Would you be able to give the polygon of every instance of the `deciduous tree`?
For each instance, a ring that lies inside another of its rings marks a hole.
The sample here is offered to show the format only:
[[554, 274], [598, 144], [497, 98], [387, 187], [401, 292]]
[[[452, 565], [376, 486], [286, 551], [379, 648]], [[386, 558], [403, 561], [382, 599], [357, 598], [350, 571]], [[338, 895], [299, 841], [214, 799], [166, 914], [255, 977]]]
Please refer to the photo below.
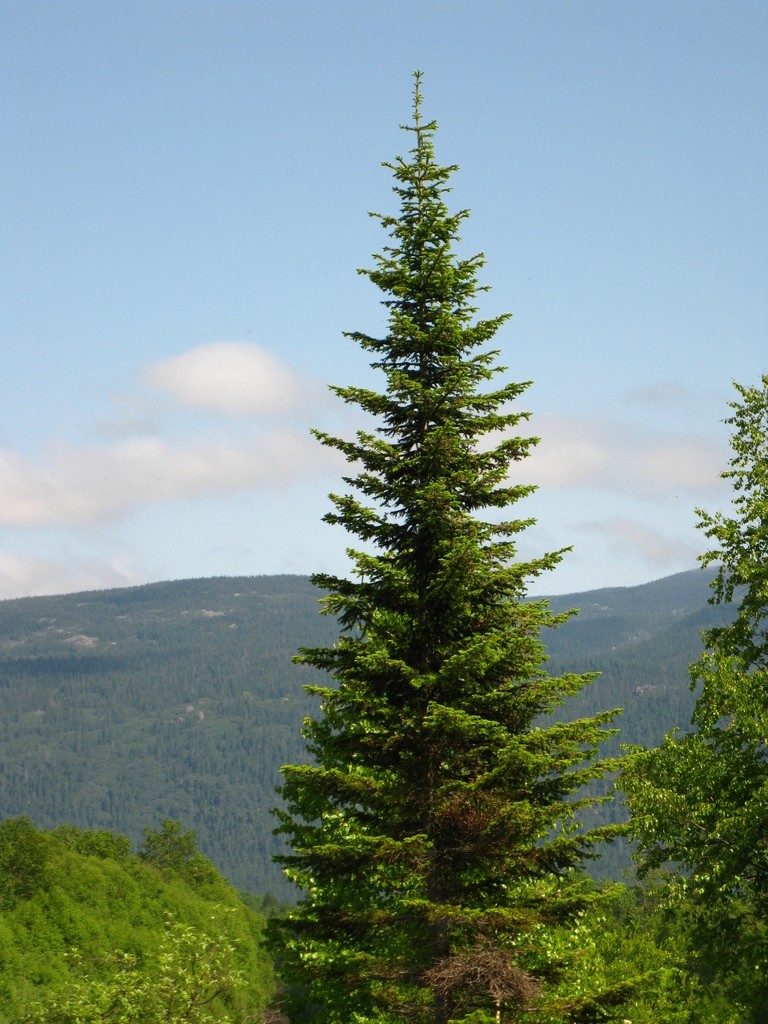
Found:
[[[311, 687], [322, 699], [322, 715], [305, 725], [313, 764], [285, 766], [280, 831], [291, 843], [283, 864], [304, 895], [278, 939], [285, 980], [305, 991], [304, 1018], [294, 1002], [290, 1018], [334, 1022], [433, 1022], [523, 1019], [526, 1006], [540, 999], [564, 968], [562, 930], [592, 897], [571, 875], [613, 830], [578, 828], [583, 786], [610, 768], [596, 753], [614, 713], [553, 724], [546, 715], [592, 680], [584, 675], [547, 676], [542, 631], [564, 622], [543, 601], [527, 599], [528, 585], [560, 561], [563, 550], [521, 561], [517, 541], [531, 519], [507, 515], [531, 491], [519, 466], [537, 441], [519, 430], [527, 415], [516, 405], [527, 383], [491, 384], [502, 370], [487, 345], [508, 317], [477, 319], [479, 255], [461, 259], [453, 250], [467, 212], [450, 213], [445, 201], [454, 167], [437, 164], [432, 147], [436, 124], [423, 118], [417, 73], [409, 155], [389, 163], [400, 212], [377, 216], [390, 239], [366, 276], [384, 295], [389, 327], [383, 338], [353, 331], [350, 338], [369, 353], [384, 382], [381, 392], [354, 386], [332, 388], [339, 398], [372, 417], [375, 425], [349, 440], [318, 432], [318, 439], [348, 458], [347, 493], [332, 495], [334, 508], [325, 518], [355, 535], [351, 579], [319, 573], [312, 579], [325, 593], [325, 611], [338, 617], [342, 632], [336, 646], [303, 650], [300, 660], [332, 677]], [[572, 999], [558, 1018], [598, 1019], [600, 1000]]]
[[[712, 547], [700, 557], [703, 565], [718, 565], [711, 603], [735, 605], [733, 622], [703, 631], [704, 653], [690, 668], [692, 687], [699, 688], [690, 734], [669, 734], [660, 748], [637, 753], [625, 770], [625, 788], [642, 856], [647, 867], [673, 860], [686, 868], [681, 883], [707, 908], [719, 907], [719, 927], [767, 918], [768, 910], [768, 596], [768, 375], [764, 375], [759, 386], [736, 386], [739, 398], [731, 403], [732, 457], [722, 476], [733, 485], [731, 512], [710, 514], [698, 509], [699, 525]], [[753, 966], [754, 977], [765, 977], [768, 963], [763, 952]]]
[[236, 1018], [221, 1007], [220, 998], [233, 994], [242, 983], [241, 973], [233, 964], [235, 949], [225, 937], [214, 939], [187, 925], [171, 922], [156, 958], [140, 963], [136, 957], [126, 953], [115, 954], [113, 968], [107, 977], [90, 975], [79, 956], [73, 952], [72, 961], [82, 974], [68, 989], [32, 1007], [23, 1017], [23, 1024], [195, 1024], [234, 1024]]

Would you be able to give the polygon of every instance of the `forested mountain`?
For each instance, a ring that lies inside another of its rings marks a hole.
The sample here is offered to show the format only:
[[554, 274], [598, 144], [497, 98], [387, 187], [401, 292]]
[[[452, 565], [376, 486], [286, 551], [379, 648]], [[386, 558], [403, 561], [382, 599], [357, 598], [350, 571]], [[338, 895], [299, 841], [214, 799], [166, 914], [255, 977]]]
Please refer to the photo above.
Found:
[[579, 615], [547, 637], [551, 671], [600, 671], [599, 679], [568, 704], [568, 716], [593, 713], [600, 708], [623, 707], [616, 743], [655, 746], [672, 727], [688, 728], [694, 700], [689, 688], [688, 665], [701, 653], [701, 629], [728, 620], [731, 610], [708, 604], [712, 573], [693, 570], [635, 587], [606, 589], [549, 598], [553, 610], [579, 609]]
[[[86, 828], [110, 829], [138, 841], [144, 828], [170, 817], [195, 830], [201, 851], [239, 888], [285, 898], [290, 894], [271, 858], [276, 849], [271, 814], [281, 764], [304, 759], [300, 722], [315, 706], [303, 689], [311, 670], [291, 664], [298, 647], [331, 644], [338, 632], [333, 619], [319, 615], [317, 592], [303, 576], [268, 576], [178, 581], [115, 590], [0, 602], [0, 819], [27, 814], [38, 827], [51, 828], [66, 822]], [[581, 614], [547, 636], [551, 672], [601, 670], [602, 676], [566, 709], [568, 716], [623, 706], [620, 742], [654, 745], [673, 726], [687, 727], [693, 700], [688, 688], [687, 665], [700, 651], [699, 630], [723, 617], [720, 609], [707, 606], [709, 575], [696, 570], [637, 587], [601, 590], [550, 599], [554, 610], [577, 607]]]
[[273, 825], [269, 810], [274, 804], [279, 764], [301, 758], [300, 723], [312, 705], [302, 689], [309, 672], [290, 663], [298, 644], [327, 642], [335, 636], [334, 623], [318, 615], [317, 594], [305, 578], [264, 577], [251, 579], [209, 579], [48, 598], [0, 602], [0, 817], [28, 814], [38, 827], [53, 827], [63, 822], [122, 832], [137, 841], [143, 828], [171, 817], [195, 829], [201, 848], [236, 885], [255, 891], [281, 891], [281, 875], [271, 865]]

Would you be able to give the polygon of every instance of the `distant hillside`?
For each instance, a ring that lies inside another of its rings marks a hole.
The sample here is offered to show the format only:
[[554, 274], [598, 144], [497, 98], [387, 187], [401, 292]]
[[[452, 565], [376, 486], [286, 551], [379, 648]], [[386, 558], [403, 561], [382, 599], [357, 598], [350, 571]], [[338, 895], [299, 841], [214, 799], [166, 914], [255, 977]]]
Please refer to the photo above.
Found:
[[[314, 711], [314, 701], [303, 692], [310, 670], [291, 664], [298, 647], [335, 642], [336, 623], [318, 613], [318, 593], [303, 576], [193, 579], [94, 593], [0, 601], [0, 819], [26, 813], [38, 827], [50, 828], [64, 822], [122, 832], [138, 842], [144, 826], [156, 827], [167, 816], [196, 831], [200, 848], [239, 888], [286, 897], [289, 891], [271, 860], [276, 848], [269, 809], [275, 804], [280, 764], [306, 759], [300, 734], [302, 718]], [[654, 745], [670, 727], [688, 725], [693, 699], [688, 688], [687, 664], [699, 653], [701, 627], [721, 619], [721, 610], [707, 606], [709, 575], [694, 570], [638, 587], [601, 590], [550, 599], [555, 610], [578, 606], [582, 614], [547, 636], [551, 670], [600, 670], [603, 675], [566, 710], [569, 715], [622, 706], [621, 741]]]
[[200, 847], [236, 885], [258, 892], [284, 893], [281, 877], [271, 864], [274, 846], [269, 808], [274, 806], [279, 764], [304, 757], [299, 725], [314, 705], [302, 689], [309, 672], [290, 663], [298, 645], [334, 642], [335, 624], [318, 614], [317, 594], [304, 577], [196, 580], [65, 596], [0, 602], [0, 817], [27, 813], [40, 828], [70, 822], [86, 827], [115, 829], [138, 841], [145, 825], [156, 827], [167, 815], [195, 829]]
[[701, 631], [707, 627], [728, 621], [732, 611], [708, 604], [713, 573], [694, 570], [635, 587], [604, 589], [549, 599], [554, 611], [577, 607], [580, 615], [548, 637], [549, 671], [600, 671], [600, 677], [568, 705], [570, 715], [588, 714], [609, 707], [623, 707], [618, 742], [654, 747], [672, 727], [688, 729], [695, 697], [691, 692], [687, 666], [702, 653]]

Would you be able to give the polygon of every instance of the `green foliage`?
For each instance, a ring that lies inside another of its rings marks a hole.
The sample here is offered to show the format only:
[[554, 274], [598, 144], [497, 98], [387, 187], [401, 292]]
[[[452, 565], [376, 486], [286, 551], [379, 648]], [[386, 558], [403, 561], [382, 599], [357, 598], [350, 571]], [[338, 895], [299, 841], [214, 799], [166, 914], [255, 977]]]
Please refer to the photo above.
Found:
[[764, 377], [762, 389], [736, 386], [742, 399], [731, 404], [735, 414], [726, 421], [733, 427], [731, 468], [722, 474], [734, 484], [733, 515], [699, 513], [701, 529], [717, 545], [701, 557], [704, 564], [719, 563], [712, 599], [715, 603], [738, 601], [737, 615], [730, 623], [703, 631], [707, 649], [691, 667], [693, 685], [702, 684], [692, 718], [697, 731], [682, 736], [670, 734], [660, 749], [638, 753], [624, 781], [644, 857], [651, 866], [670, 860], [681, 862], [691, 873], [689, 885], [707, 899], [727, 902], [734, 896], [746, 896], [768, 910], [768, 686], [768, 641], [765, 624], [768, 608], [768, 461], [768, 376]]
[[0, 822], [0, 908], [13, 908], [20, 900], [27, 899], [36, 891], [43, 888], [46, 882], [47, 845], [43, 837], [39, 836], [32, 823], [28, 818], [23, 817]]
[[[492, 389], [497, 353], [484, 349], [507, 318], [475, 319], [481, 256], [461, 260], [452, 251], [466, 213], [450, 214], [444, 200], [453, 168], [437, 165], [433, 152], [434, 123], [422, 122], [417, 74], [411, 156], [391, 163], [400, 214], [378, 217], [391, 239], [366, 275], [384, 293], [389, 332], [381, 339], [356, 331], [349, 336], [369, 352], [386, 382], [384, 391], [335, 386], [336, 395], [373, 417], [377, 426], [346, 440], [317, 432], [322, 443], [344, 453], [357, 475], [344, 478], [353, 493], [331, 496], [335, 508], [325, 518], [356, 536], [364, 549], [351, 551], [353, 580], [319, 574], [312, 580], [326, 592], [325, 608], [343, 628], [337, 645], [303, 649], [301, 663], [331, 674], [334, 682], [309, 688], [322, 699], [323, 717], [308, 720], [304, 731], [315, 764], [285, 765], [280, 832], [290, 840], [292, 852], [280, 859], [305, 896], [297, 909], [279, 922], [276, 944], [297, 1020], [303, 985], [305, 1019], [329, 1022], [476, 1021], [518, 1013], [530, 1002], [542, 1007], [572, 960], [567, 927], [598, 896], [572, 873], [615, 828], [580, 829], [580, 813], [592, 803], [582, 788], [612, 767], [595, 759], [615, 711], [562, 722], [547, 717], [595, 677], [566, 672], [556, 678], [545, 673], [542, 631], [566, 622], [571, 612], [555, 615], [545, 602], [526, 599], [528, 583], [556, 565], [563, 551], [517, 562], [517, 538], [530, 521], [501, 517], [532, 489], [509, 478], [511, 469], [537, 441], [517, 433], [524, 414], [513, 405], [528, 385], [511, 382]], [[596, 1020], [617, 993], [591, 993], [577, 1002], [582, 1020]]]
[[139, 961], [137, 957], [122, 952], [114, 956], [111, 972], [106, 978], [93, 977], [79, 955], [71, 954], [70, 961], [78, 975], [65, 991], [34, 1005], [21, 1019], [20, 1024], [103, 1024], [106, 1020], [117, 1024], [204, 1024], [208, 1022], [232, 1022], [238, 1019], [222, 1007], [222, 999], [234, 997], [243, 982], [242, 972], [233, 966], [235, 947], [225, 938], [214, 939], [189, 926], [170, 922], [157, 954]]
[[[697, 922], [706, 945], [713, 946], [726, 921], [736, 918], [749, 933], [749, 919], [765, 920], [768, 907], [768, 636], [766, 629], [768, 611], [768, 376], [763, 376], [762, 387], [737, 387], [741, 399], [732, 403], [732, 460], [722, 476], [732, 482], [734, 494], [731, 515], [699, 513], [701, 529], [715, 546], [701, 557], [704, 564], [719, 563], [711, 600], [716, 603], [738, 602], [736, 615], [730, 622], [704, 630], [705, 652], [690, 667], [692, 683], [700, 688], [693, 715], [694, 733], [668, 735], [659, 749], [637, 753], [625, 771], [624, 787], [633, 815], [634, 827], [646, 868], [674, 860], [687, 870], [681, 882], [699, 911]], [[733, 977], [765, 977], [765, 954], [755, 955], [754, 948], [739, 940], [726, 962]]]
[[[2, 822], [0, 834], [13, 837], [17, 863], [42, 864], [43, 870], [26, 874], [25, 891], [0, 909], [0, 1022], [85, 1022], [106, 1020], [145, 1021], [247, 1021], [258, 1019], [272, 991], [271, 965], [262, 947], [263, 918], [244, 906], [235, 890], [209, 865], [205, 884], [190, 883], [168, 866], [161, 870], [131, 852], [124, 837], [63, 826], [51, 833], [38, 832], [25, 820]], [[189, 861], [201, 856], [191, 848]], [[165, 833], [175, 831], [166, 822]]]
[[214, 884], [221, 880], [213, 864], [198, 851], [194, 831], [190, 830], [185, 831], [180, 823], [166, 818], [160, 830], [145, 828], [143, 842], [138, 854], [142, 859], [168, 873], [177, 875], [194, 888], [207, 884]]
[[[713, 586], [715, 603], [730, 603], [738, 598], [738, 611], [733, 623], [706, 631], [705, 642], [709, 648], [735, 661], [741, 670], [768, 669], [768, 374], [764, 374], [759, 386], [735, 385], [741, 399], [730, 403], [734, 414], [725, 421], [732, 427], [730, 468], [722, 473], [722, 478], [731, 482], [733, 494], [731, 515], [698, 510], [699, 526], [714, 546], [700, 558], [704, 565], [718, 564], [718, 572]], [[698, 714], [702, 714], [709, 698], [706, 693]]]
[[576, 935], [578, 947], [573, 980], [559, 994], [564, 1008], [587, 987], [618, 989], [623, 998], [608, 1019], [631, 1020], [632, 1024], [692, 1024], [691, 1010], [698, 1003], [699, 985], [685, 971], [686, 953], [683, 932], [671, 930], [665, 917], [658, 889], [637, 886], [632, 888], [614, 887], [612, 898], [581, 919]]
[[642, 985], [625, 1006], [625, 1017], [636, 1024], [753, 1024], [763, 1020], [768, 988], [766, 968], [767, 928], [743, 903], [734, 902], [727, 908], [712, 908], [691, 897], [681, 878], [652, 872], [644, 884], [620, 891], [608, 909], [588, 923], [595, 940], [595, 950], [589, 954], [589, 963], [598, 976], [604, 972], [643, 973]]
[[101, 830], [83, 830], [73, 825], [65, 824], [56, 828], [54, 834], [71, 849], [80, 854], [97, 857], [108, 860], [127, 861], [131, 854], [131, 845], [129, 839], [125, 836]]

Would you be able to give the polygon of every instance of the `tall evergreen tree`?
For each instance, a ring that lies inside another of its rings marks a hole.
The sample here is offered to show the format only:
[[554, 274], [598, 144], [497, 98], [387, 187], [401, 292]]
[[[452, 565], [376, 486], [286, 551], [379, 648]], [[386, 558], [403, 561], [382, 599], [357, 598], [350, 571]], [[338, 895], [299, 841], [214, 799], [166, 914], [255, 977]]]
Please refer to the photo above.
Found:
[[[337, 396], [375, 418], [377, 426], [349, 441], [317, 431], [320, 442], [345, 454], [353, 475], [343, 478], [353, 493], [331, 495], [334, 508], [325, 518], [358, 536], [363, 549], [351, 550], [352, 579], [322, 574], [313, 577], [342, 628], [337, 646], [302, 650], [301, 661], [331, 675], [333, 684], [310, 687], [322, 698], [322, 716], [305, 724], [313, 764], [283, 767], [285, 810], [278, 814], [292, 851], [281, 859], [304, 895], [281, 935], [284, 977], [304, 987], [306, 1019], [294, 1007], [290, 1018], [333, 1022], [433, 1022], [522, 1019], [526, 1007], [559, 972], [556, 933], [590, 897], [568, 878], [612, 829], [578, 830], [581, 787], [608, 770], [595, 756], [612, 711], [587, 720], [553, 724], [544, 717], [593, 678], [586, 675], [547, 676], [541, 632], [569, 617], [553, 615], [544, 601], [526, 600], [527, 583], [558, 564], [564, 551], [517, 562], [517, 538], [532, 520], [493, 515], [526, 497], [533, 488], [510, 479], [510, 467], [526, 457], [536, 440], [516, 432], [526, 414], [512, 407], [528, 384], [507, 383], [493, 389], [487, 383], [503, 370], [485, 346], [508, 318], [475, 319], [482, 255], [460, 259], [453, 250], [467, 212], [449, 213], [445, 199], [453, 166], [439, 166], [432, 151], [436, 124], [422, 119], [420, 77], [416, 72], [410, 154], [389, 164], [400, 206], [398, 216], [376, 215], [391, 239], [365, 275], [382, 291], [389, 316], [385, 338], [354, 332], [348, 336], [370, 353], [386, 384], [381, 392], [355, 387], [333, 387]], [[585, 1003], [575, 998], [570, 1007], [591, 1020]]]

